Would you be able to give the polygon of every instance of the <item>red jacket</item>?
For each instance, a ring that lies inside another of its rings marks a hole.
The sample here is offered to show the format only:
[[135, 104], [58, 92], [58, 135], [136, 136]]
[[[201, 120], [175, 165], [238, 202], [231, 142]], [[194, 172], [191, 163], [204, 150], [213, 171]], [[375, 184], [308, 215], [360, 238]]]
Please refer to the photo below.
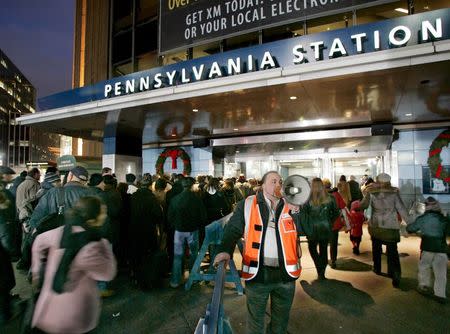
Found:
[[358, 209], [360, 205], [360, 201], [353, 201], [351, 207], [350, 218], [350, 222], [351, 228], [350, 235], [354, 237], [361, 237], [363, 233], [362, 228], [363, 223], [365, 219], [363, 211], [356, 211], [356, 209]]

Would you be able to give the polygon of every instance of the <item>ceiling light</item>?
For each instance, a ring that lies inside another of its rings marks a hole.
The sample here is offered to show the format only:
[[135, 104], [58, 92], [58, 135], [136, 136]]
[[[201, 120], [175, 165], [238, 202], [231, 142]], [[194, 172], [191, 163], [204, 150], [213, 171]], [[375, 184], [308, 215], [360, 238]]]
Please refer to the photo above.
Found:
[[395, 11], [403, 13], [408, 14], [408, 10], [403, 8], [396, 8]]
[[289, 150], [293, 150], [294, 148], [293, 147], [289, 147]]
[[236, 153], [240, 153], [240, 151], [238, 150], [236, 150]]
[[297, 98], [297, 96], [290, 96], [290, 100], [296, 100]]
[[199, 111], [198, 109], [193, 109], [192, 111], [195, 113]]
[[405, 116], [410, 117], [412, 116], [412, 113], [406, 113]]
[[235, 131], [236, 131], [240, 130], [237, 128], [232, 129]]

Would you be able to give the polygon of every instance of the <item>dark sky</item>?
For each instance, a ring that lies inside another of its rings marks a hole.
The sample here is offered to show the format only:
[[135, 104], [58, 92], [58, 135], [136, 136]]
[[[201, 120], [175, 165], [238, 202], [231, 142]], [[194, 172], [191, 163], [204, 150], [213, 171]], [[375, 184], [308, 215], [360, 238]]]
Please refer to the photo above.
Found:
[[71, 89], [73, 46], [75, 0], [0, 0], [0, 47], [12, 61], [35, 87], [37, 91], [37, 98], [42, 97], [65, 90]]

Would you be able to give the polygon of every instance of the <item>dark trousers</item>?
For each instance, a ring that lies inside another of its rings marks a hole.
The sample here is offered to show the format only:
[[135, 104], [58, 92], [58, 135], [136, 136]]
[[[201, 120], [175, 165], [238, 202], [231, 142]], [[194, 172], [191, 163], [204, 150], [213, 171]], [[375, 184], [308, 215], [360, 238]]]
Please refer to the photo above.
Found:
[[[328, 240], [308, 240], [308, 248], [311, 256], [314, 262], [319, 276], [323, 276], [324, 275], [328, 260], [327, 259], [327, 252]], [[319, 252], [318, 250], [317, 248], [319, 248]]]
[[[251, 282], [246, 282], [246, 294], [248, 315], [247, 330], [247, 334], [261, 334], [265, 333], [278, 334], [284, 334], [287, 330], [289, 315], [295, 292], [295, 281], [287, 282], [273, 282], [269, 283], [265, 282]], [[270, 299], [271, 320], [266, 331], [264, 331], [265, 321], [265, 313], [269, 295]], [[259, 269], [264, 270], [264, 267]]]
[[401, 269], [399, 256], [397, 246], [397, 242], [385, 242], [375, 238], [372, 238], [372, 248], [374, 267], [374, 271], [381, 272], [381, 265], [382, 245], [385, 244], [387, 249], [387, 259], [388, 275], [394, 278], [399, 279], [401, 276]]
[[330, 238], [330, 258], [332, 263], [336, 262], [337, 258], [338, 248], [338, 244], [339, 230], [335, 231], [332, 231]]
[[354, 236], [350, 236], [350, 239], [352, 243], [354, 249], [358, 249], [359, 251], [359, 248], [362, 238], [361, 236], [358, 237]]
[[11, 317], [11, 300], [10, 291], [7, 291], [3, 289], [0, 289], [0, 323], [1, 323], [7, 320]]

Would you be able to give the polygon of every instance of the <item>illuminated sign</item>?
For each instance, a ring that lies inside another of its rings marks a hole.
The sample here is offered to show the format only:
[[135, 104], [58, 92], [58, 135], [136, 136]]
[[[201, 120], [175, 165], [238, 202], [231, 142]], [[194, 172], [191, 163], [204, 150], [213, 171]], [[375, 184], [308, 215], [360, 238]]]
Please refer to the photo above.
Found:
[[270, 27], [278, 26], [294, 22], [300, 22], [318, 17], [380, 4], [391, 1], [355, 0], [160, 0], [160, 52], [164, 53], [218, 40]]
[[292, 38], [217, 54], [138, 72], [104, 81], [91, 86], [84, 87], [46, 97], [39, 100], [40, 110], [51, 109], [135, 93], [182, 85], [196, 82], [260, 71], [275, 68], [284, 68], [294, 66], [306, 66], [326, 60], [355, 55], [364, 54], [436, 41], [450, 39], [450, 9], [442, 9], [435, 11], [429, 12], [337, 30], [327, 31], [321, 33]]

